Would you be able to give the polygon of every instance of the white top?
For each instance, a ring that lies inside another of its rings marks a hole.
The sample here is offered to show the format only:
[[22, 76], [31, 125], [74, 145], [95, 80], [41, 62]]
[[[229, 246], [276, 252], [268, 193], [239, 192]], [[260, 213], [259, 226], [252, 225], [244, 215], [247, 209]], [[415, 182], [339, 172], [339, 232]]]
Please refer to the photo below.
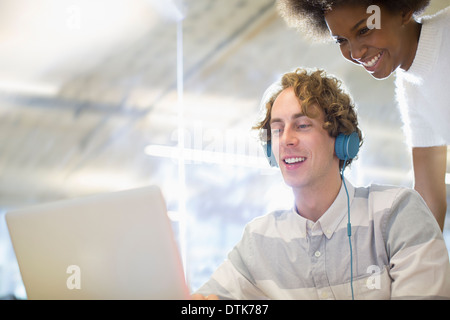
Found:
[[399, 68], [396, 73], [396, 93], [409, 145], [413, 147], [430, 147], [450, 144], [450, 87], [449, 83], [450, 67], [450, 6], [433, 16], [423, 17], [420, 21], [423, 25], [416, 56], [410, 69], [406, 72]]

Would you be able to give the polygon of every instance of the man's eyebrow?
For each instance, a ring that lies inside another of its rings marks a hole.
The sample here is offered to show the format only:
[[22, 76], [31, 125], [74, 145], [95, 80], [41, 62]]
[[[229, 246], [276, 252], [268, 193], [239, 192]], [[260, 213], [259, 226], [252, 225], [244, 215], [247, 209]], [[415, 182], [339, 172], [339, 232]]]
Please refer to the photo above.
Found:
[[[294, 114], [291, 118], [293, 120], [298, 118], [305, 117], [306, 115], [302, 113], [296, 113], [298, 114]], [[285, 122], [282, 119], [278, 118], [274, 118], [270, 120], [270, 124], [281, 122]]]

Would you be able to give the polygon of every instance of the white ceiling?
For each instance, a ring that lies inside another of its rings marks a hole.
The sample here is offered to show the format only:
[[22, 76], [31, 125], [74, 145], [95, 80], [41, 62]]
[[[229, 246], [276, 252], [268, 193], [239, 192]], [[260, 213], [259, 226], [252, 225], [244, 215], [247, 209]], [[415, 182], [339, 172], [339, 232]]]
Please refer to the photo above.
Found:
[[[393, 97], [393, 79], [377, 81], [341, 58], [335, 45], [313, 45], [306, 42], [294, 31], [288, 29], [276, 12], [273, 0], [234, 0], [220, 1], [198, 0], [175, 1], [143, 0], [38, 0], [2, 0], [0, 4], [0, 209], [10, 207], [99, 192], [104, 192], [157, 183], [168, 193], [174, 193], [179, 181], [177, 160], [161, 157], [163, 151], [169, 156], [176, 156], [174, 149], [159, 149], [154, 146], [177, 147], [180, 124], [184, 126], [185, 147], [203, 151], [185, 167], [189, 197], [207, 193], [212, 206], [217, 197], [235, 201], [258, 201], [273, 173], [267, 168], [261, 168], [261, 162], [246, 162], [240, 166], [221, 166], [219, 172], [206, 152], [245, 154], [245, 161], [263, 156], [249, 132], [257, 117], [259, 100], [266, 88], [281, 74], [298, 66], [323, 68], [342, 79], [353, 95], [358, 106], [361, 125], [366, 137], [364, 147], [351, 173], [356, 183], [365, 184], [372, 182], [412, 185], [410, 153], [405, 144], [398, 112]], [[450, 1], [435, 1], [429, 12], [450, 5]], [[246, 192], [236, 191], [235, 184], [251, 184]], [[161, 156], [145, 154], [149, 145]]]

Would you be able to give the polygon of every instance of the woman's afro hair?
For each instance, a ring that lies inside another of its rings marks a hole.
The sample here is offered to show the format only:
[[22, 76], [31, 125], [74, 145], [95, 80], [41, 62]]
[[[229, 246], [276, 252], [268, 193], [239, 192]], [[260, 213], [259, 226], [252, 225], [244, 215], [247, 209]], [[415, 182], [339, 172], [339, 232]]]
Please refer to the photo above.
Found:
[[312, 39], [316, 41], [324, 42], [331, 39], [324, 16], [326, 11], [340, 5], [346, 4], [362, 6], [379, 5], [393, 12], [408, 11], [413, 11], [415, 16], [420, 14], [430, 5], [430, 0], [277, 0], [277, 7], [280, 14], [290, 27], [295, 28], [308, 38]]

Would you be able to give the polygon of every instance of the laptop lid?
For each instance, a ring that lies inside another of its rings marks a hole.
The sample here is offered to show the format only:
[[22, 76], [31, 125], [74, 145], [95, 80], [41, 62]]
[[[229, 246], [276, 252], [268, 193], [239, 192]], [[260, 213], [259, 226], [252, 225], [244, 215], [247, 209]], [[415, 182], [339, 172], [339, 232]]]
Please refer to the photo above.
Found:
[[28, 299], [187, 299], [189, 294], [177, 245], [162, 194], [158, 187], [152, 186], [137, 189], [79, 198], [38, 205], [7, 212], [5, 216], [11, 239], [27, 294]]

